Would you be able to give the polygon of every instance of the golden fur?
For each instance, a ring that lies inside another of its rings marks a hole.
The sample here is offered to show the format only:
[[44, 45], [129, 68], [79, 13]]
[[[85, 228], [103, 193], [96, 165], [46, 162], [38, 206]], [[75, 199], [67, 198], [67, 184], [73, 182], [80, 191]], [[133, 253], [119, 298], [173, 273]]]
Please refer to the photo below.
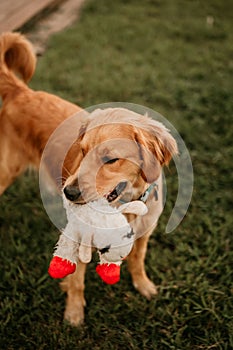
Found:
[[[157, 293], [156, 287], [146, 275], [144, 264], [148, 239], [155, 227], [162, 209], [162, 188], [161, 167], [168, 164], [173, 154], [177, 153], [176, 142], [165, 127], [161, 124], [139, 114], [120, 108], [111, 108], [103, 110], [97, 110], [81, 120], [82, 132], [80, 137], [70, 150], [65, 160], [63, 169], [64, 187], [71, 186], [81, 188], [81, 194], [77, 200], [77, 204], [101, 196], [107, 196], [121, 181], [125, 181], [126, 186], [121, 196], [136, 200], [148, 188], [149, 184], [156, 180], [158, 184], [158, 201], [154, 200], [152, 192], [148, 199], [147, 204], [149, 211], [142, 219], [128, 214], [128, 219], [131, 223], [138, 238], [135, 242], [133, 249], [128, 258], [128, 265], [135, 288], [143, 295], [149, 299]], [[0, 92], [3, 102], [0, 114], [0, 194], [31, 164], [38, 167], [46, 144], [53, 131], [68, 117], [81, 110], [81, 108], [58, 97], [51, 94], [31, 90], [26, 84], [30, 79], [34, 72], [36, 61], [31, 45], [23, 36], [17, 33], [5, 33], [0, 38]], [[78, 325], [83, 321], [85, 301], [84, 296], [84, 279], [86, 264], [78, 263], [76, 272], [65, 279], [62, 284], [62, 288], [67, 292], [67, 299], [65, 317], [71, 324]], [[21, 74], [21, 81], [15, 73]], [[112, 203], [117, 206], [117, 199]]]

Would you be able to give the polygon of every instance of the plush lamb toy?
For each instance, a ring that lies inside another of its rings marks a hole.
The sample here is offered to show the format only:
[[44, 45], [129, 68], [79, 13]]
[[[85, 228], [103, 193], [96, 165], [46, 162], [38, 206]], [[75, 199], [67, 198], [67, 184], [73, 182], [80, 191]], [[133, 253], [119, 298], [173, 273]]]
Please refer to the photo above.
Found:
[[122, 213], [130, 213], [138, 215], [142, 215], [146, 214], [148, 209], [144, 203], [140, 201], [135, 201], [123, 204], [118, 208], [111, 207], [106, 199], [102, 198], [98, 200], [82, 205], [73, 204], [64, 198], [64, 206], [66, 211], [68, 222], [58, 241], [55, 249], [54, 256], [50, 264], [48, 272], [52, 278], [62, 278], [74, 272], [76, 268], [76, 264], [78, 260], [86, 263], [90, 262], [92, 255], [92, 247], [96, 248], [100, 257], [100, 264], [95, 268], [100, 277], [108, 284], [113, 284], [119, 281], [120, 277], [120, 265], [122, 261], [130, 252], [132, 248], [134, 240], [134, 234], [126, 218]]

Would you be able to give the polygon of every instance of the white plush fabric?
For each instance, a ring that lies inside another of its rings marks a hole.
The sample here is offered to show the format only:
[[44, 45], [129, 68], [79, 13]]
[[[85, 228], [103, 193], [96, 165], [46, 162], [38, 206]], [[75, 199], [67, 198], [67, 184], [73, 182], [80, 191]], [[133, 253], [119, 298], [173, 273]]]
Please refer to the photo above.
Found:
[[134, 242], [134, 235], [126, 218], [122, 213], [133, 213], [139, 215], [144, 215], [147, 211], [146, 205], [142, 202], [136, 201], [124, 204], [118, 208], [111, 207], [106, 199], [102, 198], [96, 201], [91, 202], [84, 205], [79, 205], [68, 202], [64, 196], [64, 206], [66, 210], [68, 222], [60, 237], [53, 256], [59, 256], [72, 262], [77, 262], [78, 259], [86, 263], [90, 261], [92, 256], [92, 247], [97, 248], [100, 256], [100, 262], [112, 262], [120, 264], [122, 260], [130, 253]]

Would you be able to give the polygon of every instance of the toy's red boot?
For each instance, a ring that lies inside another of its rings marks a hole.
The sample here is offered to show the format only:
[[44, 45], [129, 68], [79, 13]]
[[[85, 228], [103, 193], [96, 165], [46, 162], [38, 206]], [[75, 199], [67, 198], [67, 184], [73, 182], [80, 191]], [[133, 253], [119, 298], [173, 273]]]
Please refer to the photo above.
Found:
[[111, 263], [112, 264], [103, 263], [105, 264], [100, 264], [96, 266], [96, 271], [97, 273], [105, 283], [110, 284], [114, 284], [120, 281], [120, 265], [115, 264]]
[[48, 271], [49, 275], [53, 278], [63, 278], [70, 274], [74, 273], [76, 269], [76, 264], [69, 261], [60, 257], [56, 256], [54, 256], [50, 263], [50, 265]]

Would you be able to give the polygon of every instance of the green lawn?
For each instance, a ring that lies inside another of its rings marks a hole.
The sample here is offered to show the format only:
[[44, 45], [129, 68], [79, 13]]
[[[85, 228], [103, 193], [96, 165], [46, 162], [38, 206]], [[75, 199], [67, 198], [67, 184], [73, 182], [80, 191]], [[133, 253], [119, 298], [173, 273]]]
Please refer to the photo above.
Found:
[[232, 139], [233, 85], [232, 81], [233, 55], [233, 37], [232, 4], [229, 0], [188, 0], [116, 0], [88, 1], [82, 12], [80, 20], [67, 30], [52, 38], [43, 57], [39, 59], [37, 71], [31, 83], [34, 89], [46, 90], [86, 107], [103, 102], [120, 101], [140, 104], [158, 111], [174, 125], [184, 139], [192, 157], [195, 179], [192, 203], [182, 224], [171, 234], [164, 234], [165, 228], [176, 194], [176, 173], [173, 164], [167, 172], [167, 185], [171, 195], [168, 200], [158, 228], [151, 239], [147, 259], [148, 274], [160, 287], [160, 294], [149, 303], [133, 289], [125, 264], [122, 269], [121, 282], [114, 286], [105, 286], [95, 273], [95, 263], [89, 264], [86, 282], [86, 323], [81, 329], [74, 329], [63, 323], [64, 295], [58, 288], [58, 282], [51, 279], [46, 272], [58, 234], [57, 230], [49, 220], [41, 204], [37, 176], [29, 173], [22, 177], [0, 198], [0, 234], [1, 238], [0, 261], [0, 349], [49, 349], [90, 349], [94, 350], [151, 349], [160, 350], [233, 349], [233, 310], [232, 189], [233, 177], [232, 158], [233, 152]]

